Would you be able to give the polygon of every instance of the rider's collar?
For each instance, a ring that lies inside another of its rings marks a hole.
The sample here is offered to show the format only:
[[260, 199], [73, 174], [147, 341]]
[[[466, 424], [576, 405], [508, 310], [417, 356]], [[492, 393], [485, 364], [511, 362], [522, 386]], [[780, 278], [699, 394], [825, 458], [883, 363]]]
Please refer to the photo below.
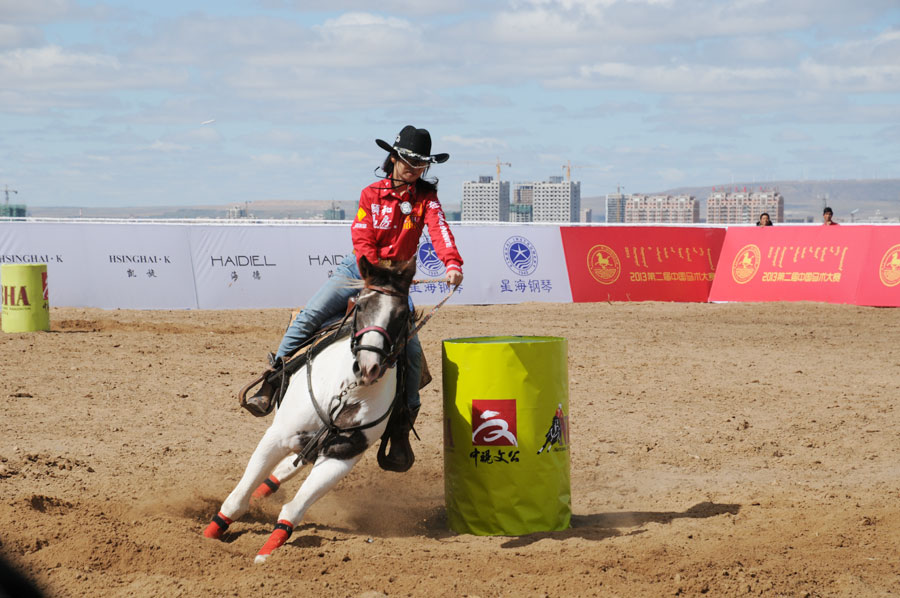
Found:
[[392, 195], [401, 201], [406, 200], [413, 202], [416, 202], [415, 184], [411, 185], [406, 185], [405, 189], [399, 193], [393, 185], [393, 181], [389, 178], [385, 180], [387, 189], [390, 195]]

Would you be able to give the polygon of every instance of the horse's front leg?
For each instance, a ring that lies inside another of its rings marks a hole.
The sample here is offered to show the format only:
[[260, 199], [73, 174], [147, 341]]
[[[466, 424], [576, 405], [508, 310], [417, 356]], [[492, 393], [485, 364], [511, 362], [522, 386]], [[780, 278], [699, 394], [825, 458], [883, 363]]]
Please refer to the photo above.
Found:
[[352, 469], [362, 456], [362, 452], [347, 459], [343, 459], [325, 456], [320, 456], [304, 481], [293, 500], [283, 505], [275, 528], [270, 537], [255, 558], [255, 563], [264, 563], [274, 550], [284, 544], [290, 536], [294, 527], [301, 519], [310, 506], [325, 494]]
[[244, 514], [249, 508], [250, 497], [252, 492], [267, 476], [279, 461], [292, 451], [289, 439], [285, 439], [281, 431], [272, 426], [268, 429], [254, 451], [240, 481], [224, 502], [220, 510], [204, 531], [204, 536], [209, 538], [218, 539], [232, 522]]
[[294, 477], [304, 466], [306, 462], [299, 462], [295, 467], [296, 455], [293, 453], [286, 457], [279, 463], [268, 477], [257, 487], [251, 498], [258, 499], [265, 498], [276, 492], [280, 487], [280, 485]]

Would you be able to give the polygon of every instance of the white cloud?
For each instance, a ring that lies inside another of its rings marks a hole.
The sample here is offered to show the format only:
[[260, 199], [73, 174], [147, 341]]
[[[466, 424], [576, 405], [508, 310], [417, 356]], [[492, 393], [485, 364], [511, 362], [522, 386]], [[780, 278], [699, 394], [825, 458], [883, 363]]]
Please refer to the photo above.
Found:
[[[457, 164], [470, 157], [485, 159], [485, 170], [496, 155], [515, 164], [516, 179], [559, 173], [557, 156], [578, 157], [578, 164], [609, 164], [619, 181], [597, 168], [579, 175], [651, 189], [659, 182], [747, 168], [761, 171], [760, 160], [780, 161], [788, 148], [806, 143], [795, 131], [818, 141], [834, 137], [855, 145], [858, 156], [879, 151], [843, 137], [850, 124], [871, 147], [873, 135], [900, 120], [900, 35], [893, 0], [868, 0], [855, 7], [844, 0], [695, 0], [515, 0], [481, 3], [433, 3], [416, 0], [386, 0], [375, 6], [363, 0], [335, 0], [324, 13], [313, 11], [305, 0], [263, 0], [275, 13], [253, 4], [254, 15], [231, 16], [216, 3], [181, 9], [172, 4], [113, 15], [109, 5], [60, 0], [0, 0], [0, 122], [0, 145], [5, 169], [40, 175], [49, 158], [89, 174], [92, 169], [67, 149], [78, 136], [92, 140], [91, 154], [110, 156], [116, 168], [127, 162], [140, 182], [180, 168], [182, 182], [207, 169], [245, 180], [264, 170], [268, 185], [297, 184], [291, 173], [315, 160], [342, 165], [366, 164], [331, 183], [338, 196], [355, 196], [382, 156], [372, 142], [375, 137], [388, 139], [408, 121], [433, 129], [436, 151], [449, 151]], [[456, 168], [443, 170], [441, 189], [453, 201]], [[27, 146], [36, 161], [27, 165], [11, 147]], [[214, 116], [215, 126], [196, 126]], [[685, 151], [706, 144], [704, 152]]]
[[286, 154], [282, 154], [268, 153], [252, 155], [251, 159], [254, 163], [269, 167], [300, 166], [308, 166], [312, 164], [313, 160], [296, 152]]
[[19, 23], [42, 23], [60, 20], [71, 16], [77, 13], [77, 6], [73, 0], [0, 0], [0, 14], [6, 22]]
[[177, 86], [185, 80], [185, 74], [163, 69], [149, 69], [142, 65], [123, 65], [118, 57], [109, 54], [72, 51], [57, 45], [48, 45], [43, 47], [18, 49], [0, 53], [0, 79], [10, 88], [18, 91], [69, 92], [87, 92]]
[[459, 146], [465, 148], [483, 150], [492, 150], [506, 147], [507, 143], [503, 139], [484, 137], [467, 137], [456, 135], [449, 135], [440, 137], [442, 142]]
[[660, 65], [644, 66], [618, 62], [620, 63], [604, 63], [581, 67], [580, 72], [581, 80], [599, 87], [616, 88], [628, 88], [656, 92], [686, 93], [690, 92], [729, 93], [742, 90], [754, 91], [764, 89], [779, 89], [784, 87], [793, 75], [791, 69], [767, 67], [749, 68], [730, 68], [698, 64]]
[[811, 141], [811, 139], [808, 134], [799, 129], [790, 127], [779, 131], [773, 136], [772, 140], [777, 143], [798, 143], [802, 142], [805, 143]]
[[39, 48], [13, 50], [0, 55], [0, 68], [5, 69], [4, 73], [10, 75], [19, 74], [33, 76], [52, 69], [59, 69], [88, 66], [92, 67], [101, 66], [115, 69], [119, 68], [119, 62], [115, 57], [99, 54], [93, 54], [74, 52], [68, 52], [56, 45], [50, 45]]
[[190, 146], [167, 141], [157, 140], [145, 148], [155, 151], [170, 153], [171, 152], [185, 152], [191, 150]]
[[43, 40], [43, 36], [39, 28], [30, 26], [23, 27], [0, 23], [0, 49], [23, 47], [37, 45]]
[[668, 183], [679, 183], [687, 179], [687, 173], [680, 169], [668, 167], [670, 168], [664, 168], [657, 171], [658, 176]]
[[799, 70], [803, 80], [820, 89], [826, 90], [860, 92], [900, 92], [900, 63], [871, 65], [841, 66], [805, 61]]

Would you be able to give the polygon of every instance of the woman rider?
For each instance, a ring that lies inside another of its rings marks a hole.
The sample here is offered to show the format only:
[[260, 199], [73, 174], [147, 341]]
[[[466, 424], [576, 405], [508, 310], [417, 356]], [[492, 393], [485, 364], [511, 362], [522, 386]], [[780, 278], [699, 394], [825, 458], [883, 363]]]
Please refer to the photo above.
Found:
[[[347, 281], [361, 278], [357, 262], [363, 255], [372, 264], [408, 260], [415, 257], [423, 227], [427, 225], [433, 246], [446, 269], [449, 283], [457, 286], [463, 281], [462, 260], [438, 199], [436, 181], [427, 181], [422, 178], [431, 164], [446, 162], [450, 156], [445, 153], [431, 155], [431, 139], [428, 131], [407, 124], [400, 132], [392, 145], [376, 138], [376, 144], [389, 153], [381, 167], [388, 176], [362, 189], [357, 215], [350, 229], [354, 251], [337, 266], [333, 275], [310, 300], [288, 328], [279, 347], [276, 358], [290, 356], [329, 319], [344, 312], [349, 298], [358, 292]], [[410, 412], [409, 425], [405, 427], [403, 441], [408, 451], [408, 434], [420, 407], [419, 385], [423, 361], [422, 348], [417, 335], [409, 339], [407, 346], [406, 399]], [[245, 406], [253, 415], [262, 416], [270, 413], [275, 389], [266, 382], [256, 395], [247, 399]], [[387, 457], [394, 458], [396, 471], [412, 465], [412, 453], [395, 455], [395, 446]]]

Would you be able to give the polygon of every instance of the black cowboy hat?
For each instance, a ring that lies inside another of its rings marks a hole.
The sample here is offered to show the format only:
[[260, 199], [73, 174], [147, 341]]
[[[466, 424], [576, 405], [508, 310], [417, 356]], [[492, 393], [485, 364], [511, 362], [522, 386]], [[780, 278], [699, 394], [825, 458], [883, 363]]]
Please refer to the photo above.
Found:
[[431, 138], [429, 132], [425, 129], [418, 129], [411, 125], [406, 125], [396, 137], [393, 145], [389, 144], [384, 140], [376, 139], [376, 144], [387, 152], [395, 152], [406, 158], [425, 161], [432, 163], [443, 163], [449, 159], [449, 154], [445, 153], [430, 155], [431, 149]]

